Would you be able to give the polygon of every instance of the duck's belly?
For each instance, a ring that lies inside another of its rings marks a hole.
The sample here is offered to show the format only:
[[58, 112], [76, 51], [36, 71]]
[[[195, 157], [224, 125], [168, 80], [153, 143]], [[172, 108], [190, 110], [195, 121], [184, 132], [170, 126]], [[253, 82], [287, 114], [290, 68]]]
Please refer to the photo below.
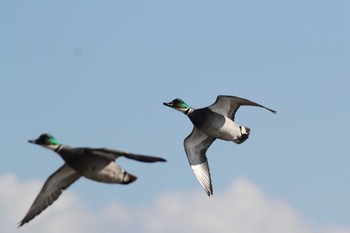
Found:
[[105, 183], [123, 183], [123, 180], [124, 172], [113, 160], [112, 162], [106, 163], [99, 163], [91, 164], [91, 168], [84, 172], [83, 171], [83, 176], [92, 180]]
[[208, 129], [204, 130], [201, 130], [209, 136], [216, 138], [218, 138], [224, 140], [231, 141], [235, 140], [241, 136], [241, 132], [238, 124], [237, 124], [229, 118], [225, 117], [224, 123], [220, 125], [215, 125], [215, 123], [206, 128]]
[[112, 162], [111, 160], [102, 158], [93, 154], [88, 151], [77, 151], [80, 153], [73, 153], [69, 151], [61, 151], [60, 154], [67, 164], [71, 166], [75, 170], [85, 177], [92, 180], [105, 183], [125, 183], [125, 180], [128, 174], [120, 167], [119, 167], [114, 160]]

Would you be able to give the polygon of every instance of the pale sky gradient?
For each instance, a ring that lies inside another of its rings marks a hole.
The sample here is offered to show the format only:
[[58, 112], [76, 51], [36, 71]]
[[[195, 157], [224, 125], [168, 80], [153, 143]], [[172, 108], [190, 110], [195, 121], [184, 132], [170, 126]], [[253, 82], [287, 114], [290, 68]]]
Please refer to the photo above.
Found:
[[[0, 164], [0, 183], [3, 188], [0, 197], [0, 228], [10, 232], [44, 232], [43, 228], [63, 224], [74, 228], [74, 232], [89, 232], [88, 222], [96, 222], [108, 229], [122, 228], [127, 232], [135, 226], [130, 217], [136, 215], [140, 232], [172, 232], [171, 226], [183, 224], [182, 232], [195, 232], [203, 228], [199, 223], [211, 224], [207, 232], [213, 232], [217, 226], [223, 227], [222, 232], [253, 232], [263, 224], [269, 224], [264, 232], [273, 233], [286, 226], [290, 226], [285, 232], [314, 232], [337, 233], [350, 232], [350, 184], [348, 134], [350, 130], [349, 90], [350, 58], [350, 2], [305, 0], [287, 1], [142, 1], [34, 1], [0, 1], [0, 114], [3, 160]], [[126, 170], [139, 177], [138, 181], [128, 186], [102, 184], [82, 179], [75, 183], [51, 206], [22, 229], [17, 230], [15, 225], [25, 214], [47, 177], [62, 165], [62, 160], [54, 153], [26, 142], [45, 132], [53, 134], [60, 142], [73, 146], [110, 147], [133, 152], [166, 157], [168, 163], [146, 164], [120, 158], [120, 163]], [[246, 107], [239, 110], [235, 118], [238, 123], [251, 128], [251, 137], [240, 146], [231, 142], [215, 141], [207, 152], [213, 180], [214, 196], [208, 198], [191, 171], [183, 147], [183, 140], [192, 131], [192, 125], [184, 115], [161, 104], [181, 96], [193, 108], [211, 105], [220, 94], [241, 96], [277, 110], [277, 116], [261, 108]], [[173, 221], [163, 225], [156, 229], [151, 223], [164, 216], [174, 217]], [[189, 222], [187, 213], [203, 213], [202, 221]], [[219, 216], [216, 210], [231, 207]], [[170, 208], [186, 205], [178, 211]], [[271, 220], [278, 217], [283, 224]], [[249, 216], [256, 212], [255, 219]]]

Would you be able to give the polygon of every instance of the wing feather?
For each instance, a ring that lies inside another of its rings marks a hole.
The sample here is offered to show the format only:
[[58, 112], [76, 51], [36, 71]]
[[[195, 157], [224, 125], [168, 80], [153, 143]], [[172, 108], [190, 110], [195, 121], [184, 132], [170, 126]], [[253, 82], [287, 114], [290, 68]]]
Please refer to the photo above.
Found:
[[196, 177], [206, 192], [208, 196], [212, 195], [213, 193], [211, 179], [208, 163], [209, 162], [204, 162], [204, 163], [196, 165], [192, 165], [191, 167]]
[[138, 161], [151, 163], [154, 162], [166, 162], [166, 160], [165, 159], [160, 157], [150, 156], [138, 154], [131, 153], [119, 150], [106, 148], [95, 148], [93, 149], [91, 148], [94, 154], [99, 155], [97, 156], [102, 156], [108, 159], [113, 160], [117, 159], [118, 157], [123, 156], [129, 159], [137, 160]]
[[194, 126], [192, 133], [185, 139], [184, 144], [185, 149], [189, 162], [194, 173], [197, 179], [208, 195], [209, 196], [213, 194], [211, 178], [209, 167], [206, 155], [206, 151], [215, 139], [207, 136]]
[[276, 111], [254, 102], [246, 99], [234, 96], [225, 96], [222, 95], [218, 96], [215, 102], [215, 103], [208, 107], [213, 111], [219, 113], [230, 118], [234, 121], [235, 114], [240, 106], [253, 106], [265, 108], [273, 113], [276, 113]]
[[55, 201], [56, 201], [61, 194], [63, 190], [67, 188], [78, 179], [82, 176], [80, 175], [68, 165], [66, 164], [61, 167], [47, 179], [41, 190], [27, 213], [23, 219], [19, 224], [18, 228], [19, 227], [30, 221], [38, 215]]

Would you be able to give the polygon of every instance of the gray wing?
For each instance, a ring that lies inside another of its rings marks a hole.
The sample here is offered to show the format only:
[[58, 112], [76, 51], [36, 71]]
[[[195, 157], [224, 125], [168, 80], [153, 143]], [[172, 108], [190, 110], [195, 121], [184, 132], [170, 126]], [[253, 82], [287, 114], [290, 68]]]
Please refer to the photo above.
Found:
[[31, 220], [38, 215], [50, 205], [61, 195], [62, 191], [69, 187], [69, 186], [82, 176], [80, 175], [68, 165], [66, 164], [61, 167], [47, 179], [40, 192], [34, 201], [32, 205], [27, 213], [23, 219], [19, 224], [18, 228]]
[[248, 106], [252, 106], [261, 107], [266, 109], [274, 113], [276, 113], [276, 111], [254, 102], [246, 99], [234, 96], [225, 96], [219, 95], [221, 96], [218, 96], [215, 102], [215, 103], [208, 107], [213, 111], [219, 113], [232, 119], [233, 121], [236, 112], [240, 106], [244, 106], [244, 105]]
[[165, 162], [167, 161], [163, 158], [159, 157], [149, 156], [138, 154], [129, 153], [127, 152], [113, 149], [105, 148], [98, 148], [94, 149], [91, 149], [95, 155], [102, 156], [108, 159], [113, 160], [117, 159], [118, 157], [123, 156], [129, 159], [137, 160], [138, 161], [151, 163], [154, 162]]
[[211, 179], [209, 167], [206, 155], [206, 152], [210, 145], [214, 142], [215, 138], [208, 137], [208, 136], [195, 127], [194, 127], [191, 134], [184, 140], [184, 145], [188, 160], [195, 175], [201, 185], [209, 196], [213, 194]]

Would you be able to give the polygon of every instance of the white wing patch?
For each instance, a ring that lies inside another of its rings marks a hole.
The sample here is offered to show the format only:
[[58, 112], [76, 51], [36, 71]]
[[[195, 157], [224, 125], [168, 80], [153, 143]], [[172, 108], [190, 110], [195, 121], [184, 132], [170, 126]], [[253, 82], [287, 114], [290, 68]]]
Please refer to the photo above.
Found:
[[191, 165], [191, 167], [196, 177], [208, 195], [208, 196], [213, 195], [211, 179], [208, 163], [209, 162], [204, 162], [204, 163], [196, 165]]
[[201, 185], [205, 190], [208, 195], [209, 196], [213, 194], [210, 173], [208, 164], [206, 154], [205, 154], [208, 148], [212, 143], [216, 139], [210, 137], [203, 133], [194, 126], [192, 133], [185, 139], [184, 143], [185, 149], [189, 162], [194, 173]]

